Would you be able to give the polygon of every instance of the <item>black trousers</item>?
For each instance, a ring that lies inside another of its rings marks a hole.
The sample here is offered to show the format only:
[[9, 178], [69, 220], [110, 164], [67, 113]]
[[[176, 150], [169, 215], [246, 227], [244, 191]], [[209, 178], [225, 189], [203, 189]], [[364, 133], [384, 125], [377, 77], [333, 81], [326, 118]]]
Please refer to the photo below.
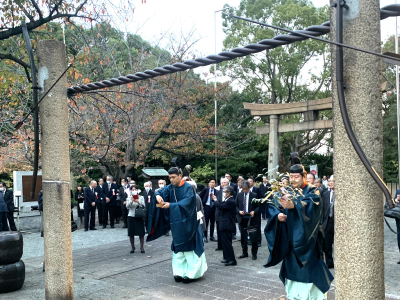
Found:
[[114, 220], [115, 212], [116, 207], [114, 206], [110, 206], [109, 204], [105, 204], [104, 206], [103, 204], [103, 226], [106, 226], [108, 223], [108, 214], [109, 216], [110, 220], [110, 224], [113, 228], [114, 224]]
[[220, 231], [220, 236], [218, 236], [218, 243], [221, 239], [223, 254], [223, 258], [228, 261], [236, 261], [232, 244], [232, 231], [228, 231], [222, 230], [224, 231]]
[[126, 205], [122, 205], [122, 216], [124, 224], [127, 224], [128, 211], [126, 207]]
[[332, 265], [333, 263], [333, 253], [334, 233], [334, 218], [332, 217], [328, 217], [327, 223], [325, 231], [324, 248], [325, 256], [327, 265]]
[[[247, 228], [248, 226], [248, 218], [242, 218], [240, 225], [241, 237], [241, 243], [243, 254], [248, 254], [248, 248], [247, 235], [243, 233], [243, 228]], [[258, 251], [258, 243], [256, 242], [257, 243], [252, 243], [251, 253], [256, 255]], [[258, 233], [258, 229], [257, 227], [257, 231]]]
[[118, 219], [122, 217], [122, 207], [117, 205], [116, 208], [115, 214], [115, 218], [119, 218]]
[[260, 244], [260, 246], [262, 241], [261, 226], [261, 219], [259, 216], [257, 219], [257, 226], [258, 240], [258, 244]]
[[17, 230], [14, 220], [13, 211], [9, 212], [7, 213], [7, 217], [9, 224], [10, 230], [13, 231], [17, 231]]
[[[222, 246], [222, 242], [220, 237], [221, 235], [221, 231], [219, 229], [219, 223], [220, 222], [216, 221], [217, 233], [217, 248], [219, 249], [223, 249]], [[231, 240], [232, 238], [232, 232], [230, 232], [231, 236]]]
[[96, 208], [95, 206], [91, 206], [88, 208], [84, 208], [84, 226], [85, 230], [87, 230], [89, 226], [89, 217], [90, 219], [90, 229], [94, 229], [95, 227], [95, 216]]
[[96, 203], [96, 207], [98, 212], [98, 215], [99, 225], [103, 225], [103, 204], [101, 203]]
[[400, 252], [400, 220], [396, 219], [397, 231], [397, 240], [399, 252]]
[[9, 229], [7, 221], [7, 212], [0, 212], [0, 231], [9, 231]]
[[210, 237], [213, 237], [214, 235], [215, 221], [215, 206], [211, 207], [209, 205], [205, 205], [204, 208], [205, 222], [206, 230], [204, 233], [205, 237], [209, 236], [207, 234], [209, 226], [210, 223]]
[[267, 203], [263, 203], [261, 207], [262, 214], [262, 218], [264, 219], [268, 219], [269, 218], [268, 205]]

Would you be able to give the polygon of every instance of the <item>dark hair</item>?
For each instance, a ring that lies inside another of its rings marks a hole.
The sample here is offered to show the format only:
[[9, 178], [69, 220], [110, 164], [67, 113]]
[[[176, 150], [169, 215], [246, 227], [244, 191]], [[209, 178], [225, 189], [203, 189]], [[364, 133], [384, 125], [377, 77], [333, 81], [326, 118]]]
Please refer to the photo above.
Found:
[[226, 186], [222, 189], [224, 190], [230, 194], [232, 197], [234, 192], [234, 191], [233, 187], [229, 186]]
[[314, 178], [312, 179], [315, 179], [315, 175], [314, 174], [310, 172], [311, 173], [306, 174], [309, 175], [310, 175]]
[[208, 182], [214, 181], [216, 184], [216, 180], [213, 178], [211, 178], [211, 180], [210, 178]]
[[78, 184], [76, 187], [77, 192], [78, 191], [78, 187], [81, 187], [83, 191], [83, 188], [81, 184]]
[[251, 179], [254, 183], [255, 181], [253, 177], [252, 177], [248, 177], [247, 181]]
[[0, 182], [0, 185], [1, 183], [3, 187], [6, 188], [6, 183], [4, 182]]
[[131, 191], [133, 187], [134, 188], [136, 189], [136, 184], [131, 184], [129, 188], [130, 188]]

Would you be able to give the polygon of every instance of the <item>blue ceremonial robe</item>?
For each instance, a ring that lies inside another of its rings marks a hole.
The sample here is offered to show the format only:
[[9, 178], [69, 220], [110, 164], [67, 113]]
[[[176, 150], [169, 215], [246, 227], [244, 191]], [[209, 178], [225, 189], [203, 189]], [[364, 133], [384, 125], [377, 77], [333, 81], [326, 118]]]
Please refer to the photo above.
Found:
[[[282, 261], [280, 273], [280, 278], [285, 285], [285, 279], [305, 283], [313, 283], [322, 293], [326, 293], [329, 289], [333, 277], [322, 259], [322, 243], [323, 239], [322, 230], [322, 204], [319, 193], [313, 185], [307, 184], [301, 189], [304, 196], [297, 192], [297, 199], [293, 200], [295, 209], [285, 209], [269, 204], [268, 208], [270, 215], [268, 222], [265, 228], [265, 233], [268, 243], [270, 254], [266, 267], [274, 266]], [[286, 222], [280, 222], [277, 215], [282, 212], [287, 216]]]
[[[199, 220], [197, 220], [196, 197], [193, 187], [188, 183], [184, 182], [184, 184], [178, 187], [171, 184], [156, 192], [153, 197], [149, 206], [148, 217], [148, 232], [147, 241], [151, 241], [166, 234], [170, 229], [172, 234], [172, 242], [171, 249], [174, 253], [192, 251], [199, 257], [204, 253], [204, 248], [203, 239], [204, 235]], [[156, 195], [161, 196], [165, 201], [170, 203], [169, 209], [156, 208]]]

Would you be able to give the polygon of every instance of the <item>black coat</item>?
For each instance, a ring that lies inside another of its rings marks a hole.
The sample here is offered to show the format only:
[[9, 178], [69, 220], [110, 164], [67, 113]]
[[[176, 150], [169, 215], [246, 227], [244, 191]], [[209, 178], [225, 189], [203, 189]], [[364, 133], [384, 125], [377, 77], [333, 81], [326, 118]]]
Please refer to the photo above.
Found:
[[261, 191], [258, 187], [254, 186], [252, 186], [254, 187], [250, 189], [251, 191], [252, 192], [256, 194], [256, 198], [259, 199], [263, 198], [263, 195]]
[[92, 192], [90, 187], [85, 187], [84, 190], [84, 209], [88, 209], [93, 206], [92, 205], [93, 202], [96, 202], [95, 191], [95, 190]]
[[99, 185], [95, 188], [95, 192], [97, 192], [97, 194], [96, 205], [97, 203], [102, 204], [103, 202], [103, 193], [102, 189]]
[[150, 196], [150, 200], [151, 202], [151, 198], [154, 196], [155, 192], [153, 189], [150, 189], [148, 193], [144, 188], [143, 195], [146, 206], [146, 208], [148, 208], [150, 204], [149, 201], [148, 197]]
[[[252, 200], [258, 196], [253, 192], [249, 192], [249, 203], [248, 212], [254, 211], [254, 217], [251, 218], [250, 225], [258, 225], [257, 221], [261, 218], [261, 212], [260, 205], [256, 203], [253, 203]], [[239, 211], [243, 211], [243, 203], [244, 193], [240, 192], [237, 197], [236, 200], [236, 210], [238, 223], [240, 224], [242, 219], [242, 215], [240, 215]]]
[[[210, 188], [204, 188], [199, 195], [202, 201], [203, 207], [205, 206], [208, 200], [208, 199], [210, 192]], [[218, 194], [221, 192], [214, 188], [214, 195], [218, 197]], [[210, 207], [213, 207], [214, 205], [214, 204], [211, 198]]]
[[218, 200], [214, 202], [218, 212], [219, 226], [219, 230], [222, 231], [227, 231], [236, 232], [235, 218], [236, 210], [236, 203], [233, 197], [234, 196], [230, 196], [227, 200], [223, 202]]
[[233, 187], [235, 194], [237, 194], [238, 190], [238, 186], [235, 184], [231, 182], [228, 184], [232, 187]]
[[261, 183], [260, 187], [259, 188], [261, 192], [263, 198], [264, 197], [265, 197], [267, 193], [269, 193], [271, 190], [271, 184], [269, 183], [268, 182], [265, 186], [264, 183]]
[[317, 189], [320, 193], [320, 194], [322, 202], [322, 222], [323, 228], [325, 231], [327, 223], [329, 215], [330, 209], [330, 190], [326, 189], [319, 188]]
[[11, 190], [6, 190], [3, 196], [4, 200], [4, 201], [6, 204], [9, 212], [14, 212], [14, 202], [13, 191]]
[[[102, 193], [103, 191], [103, 204], [107, 204], [110, 206], [115, 206], [117, 205], [116, 200], [116, 195], [118, 188], [116, 184], [113, 183], [112, 182], [109, 190], [108, 185], [105, 181], [105, 183], [103, 183]], [[110, 202], [108, 203], [106, 202], [106, 198], [107, 196], [110, 200]]]

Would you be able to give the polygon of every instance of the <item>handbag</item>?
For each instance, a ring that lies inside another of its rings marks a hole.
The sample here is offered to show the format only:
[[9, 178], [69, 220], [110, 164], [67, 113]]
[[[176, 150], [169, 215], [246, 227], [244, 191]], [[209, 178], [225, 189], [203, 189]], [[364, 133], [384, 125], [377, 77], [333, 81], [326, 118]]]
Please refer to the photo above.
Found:
[[258, 226], [250, 226], [250, 220], [252, 219], [249, 219], [248, 223], [248, 227], [242, 229], [242, 230], [241, 234], [245, 236], [248, 244], [257, 243], [258, 243]]
[[135, 210], [135, 217], [140, 218], [144, 218], [146, 215], [146, 207], [142, 205], [138, 205]]
[[84, 210], [84, 203], [79, 203], [79, 206], [80, 210]]
[[400, 220], [400, 206], [397, 206], [391, 209], [389, 209], [385, 204], [384, 215], [385, 217], [392, 218], [399, 220]]
[[71, 221], [71, 232], [73, 232], [77, 230], [78, 229], [77, 225], [75, 221]]

